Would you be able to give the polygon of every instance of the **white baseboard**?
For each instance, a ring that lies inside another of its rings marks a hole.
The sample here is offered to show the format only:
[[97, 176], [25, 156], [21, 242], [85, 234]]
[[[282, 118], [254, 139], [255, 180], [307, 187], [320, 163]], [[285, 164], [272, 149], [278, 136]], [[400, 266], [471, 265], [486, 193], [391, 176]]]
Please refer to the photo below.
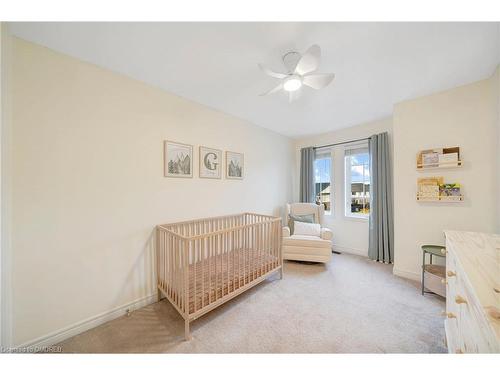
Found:
[[81, 321], [61, 329], [35, 339], [18, 346], [16, 348], [25, 348], [34, 349], [46, 347], [54, 345], [76, 335], [98, 326], [112, 320], [127, 314], [127, 310], [133, 311], [157, 301], [157, 293], [141, 298], [90, 318]]
[[368, 250], [366, 249], [357, 249], [345, 246], [344, 246], [333, 244], [333, 250], [338, 252], [352, 254], [360, 256], [368, 257]]
[[421, 274], [416, 272], [399, 269], [397, 269], [394, 265], [393, 270], [393, 274], [400, 277], [416, 281], [421, 281]]

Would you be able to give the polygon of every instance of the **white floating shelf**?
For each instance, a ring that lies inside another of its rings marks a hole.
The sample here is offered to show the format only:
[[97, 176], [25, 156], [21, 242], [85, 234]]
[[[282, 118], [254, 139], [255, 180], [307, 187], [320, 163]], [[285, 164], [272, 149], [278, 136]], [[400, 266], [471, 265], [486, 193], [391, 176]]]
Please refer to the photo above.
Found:
[[464, 196], [463, 195], [455, 196], [447, 196], [431, 197], [427, 197], [419, 196], [417, 193], [416, 199], [417, 201], [422, 202], [449, 202], [454, 203], [463, 202], [464, 198]]
[[462, 161], [458, 160], [460, 161], [444, 162], [432, 164], [417, 164], [417, 170], [419, 171], [430, 170], [445, 169], [458, 168], [462, 167]]

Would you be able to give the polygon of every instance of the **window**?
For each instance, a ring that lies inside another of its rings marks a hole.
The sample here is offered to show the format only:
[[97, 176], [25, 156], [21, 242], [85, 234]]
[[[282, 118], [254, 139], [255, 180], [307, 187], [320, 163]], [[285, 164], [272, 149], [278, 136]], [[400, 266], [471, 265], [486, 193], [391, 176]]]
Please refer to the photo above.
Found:
[[332, 209], [333, 195], [333, 191], [331, 181], [332, 158], [330, 148], [325, 150], [317, 150], [314, 163], [315, 179], [315, 199], [317, 204], [323, 204], [325, 208], [325, 213], [331, 213]]
[[346, 204], [345, 211], [345, 215], [352, 217], [368, 218], [370, 210], [370, 161], [367, 143], [362, 143], [345, 149], [345, 179], [346, 183], [345, 192], [345, 198]]

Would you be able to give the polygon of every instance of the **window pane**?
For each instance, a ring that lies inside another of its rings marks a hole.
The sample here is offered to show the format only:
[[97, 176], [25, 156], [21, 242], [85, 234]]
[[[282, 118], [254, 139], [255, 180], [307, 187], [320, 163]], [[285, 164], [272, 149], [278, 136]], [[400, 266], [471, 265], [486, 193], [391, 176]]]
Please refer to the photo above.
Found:
[[315, 174], [315, 189], [316, 203], [324, 205], [326, 211], [331, 211], [331, 178], [330, 174], [331, 170], [331, 157], [323, 157], [315, 160], [314, 164]]
[[363, 182], [365, 179], [364, 173], [364, 169], [363, 165], [352, 165], [351, 168], [351, 182]]
[[350, 180], [346, 181], [346, 185], [350, 191], [350, 196], [348, 196], [348, 206], [350, 206], [350, 214], [365, 215], [369, 214], [370, 208], [370, 178], [369, 155], [367, 151], [359, 152], [354, 153], [346, 153], [346, 168], [349, 168], [349, 173], [345, 174]]

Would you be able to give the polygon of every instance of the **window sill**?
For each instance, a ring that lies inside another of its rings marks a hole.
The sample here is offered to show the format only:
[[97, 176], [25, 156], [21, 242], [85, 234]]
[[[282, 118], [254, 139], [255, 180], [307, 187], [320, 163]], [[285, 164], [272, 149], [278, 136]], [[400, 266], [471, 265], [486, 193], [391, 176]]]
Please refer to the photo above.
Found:
[[344, 215], [345, 218], [350, 220], [359, 221], [364, 221], [364, 222], [369, 220], [369, 215]]

